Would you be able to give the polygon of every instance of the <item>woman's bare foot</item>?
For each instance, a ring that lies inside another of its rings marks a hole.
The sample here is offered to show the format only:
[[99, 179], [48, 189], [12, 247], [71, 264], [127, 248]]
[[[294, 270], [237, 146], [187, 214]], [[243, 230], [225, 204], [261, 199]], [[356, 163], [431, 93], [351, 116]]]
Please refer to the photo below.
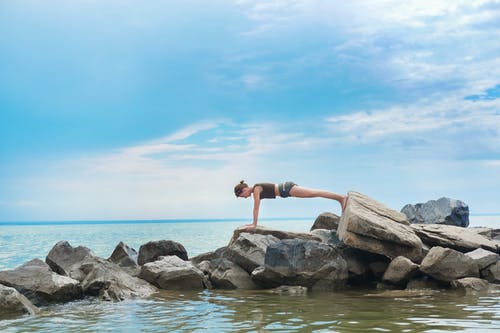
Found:
[[257, 225], [253, 224], [247, 224], [243, 226], [242, 229], [245, 229], [247, 231], [254, 231], [256, 229]]
[[341, 205], [342, 213], [345, 211], [347, 203], [349, 197], [348, 194], [345, 196], [344, 196], [341, 202]]

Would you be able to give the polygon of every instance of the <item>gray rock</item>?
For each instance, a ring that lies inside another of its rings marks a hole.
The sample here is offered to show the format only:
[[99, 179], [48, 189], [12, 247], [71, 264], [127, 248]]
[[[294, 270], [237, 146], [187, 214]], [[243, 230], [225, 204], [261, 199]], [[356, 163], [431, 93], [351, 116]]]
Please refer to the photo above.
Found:
[[12, 270], [0, 271], [0, 284], [14, 288], [29, 299], [34, 305], [44, 305], [48, 303], [59, 302], [65, 302], [79, 299], [83, 296], [82, 289], [79, 282], [71, 278], [54, 273], [46, 263], [39, 259], [34, 259]]
[[374, 253], [380, 254], [392, 259], [401, 255], [406, 257], [415, 262], [420, 262], [423, 256], [422, 249], [423, 245], [422, 242], [409, 225], [406, 215], [391, 209], [372, 199], [358, 192], [349, 192], [349, 197], [346, 207], [340, 221], [338, 232], [339, 238], [347, 245], [359, 249]]
[[368, 264], [368, 268], [369, 268], [373, 276], [378, 279], [382, 278], [389, 265], [389, 263], [385, 261], [376, 261]]
[[284, 285], [276, 288], [267, 290], [269, 293], [274, 294], [284, 295], [293, 296], [303, 296], [307, 295], [308, 289], [308, 288], [301, 286], [288, 286]]
[[416, 233], [421, 239], [425, 243], [431, 246], [438, 246], [451, 248], [461, 252], [469, 252], [481, 247], [490, 251], [499, 253], [498, 244], [475, 232], [467, 228], [445, 225], [431, 224], [427, 225], [421, 224], [412, 224], [411, 226]]
[[85, 278], [85, 274], [80, 269], [81, 264], [85, 259], [97, 257], [91, 250], [83, 246], [73, 247], [66, 241], [60, 241], [54, 245], [48, 254], [45, 260], [52, 270], [58, 274], [70, 277], [79, 281], [81, 281]]
[[278, 230], [265, 227], [261, 226], [257, 226], [255, 230], [251, 231], [247, 231], [245, 228], [241, 227], [233, 231], [233, 235], [230, 241], [228, 246], [231, 246], [239, 237], [243, 233], [249, 233], [259, 235], [271, 235], [279, 240], [286, 239], [298, 239], [309, 240], [322, 241], [320, 239], [310, 233], [302, 233], [287, 231]]
[[225, 289], [259, 289], [252, 280], [249, 273], [237, 265], [230, 261], [226, 259], [221, 258], [213, 260], [211, 263], [214, 267], [210, 275], [210, 280], [214, 288]]
[[161, 257], [156, 261], [147, 263], [142, 266], [139, 277], [162, 289], [169, 290], [201, 290], [206, 288], [209, 284], [203, 272], [194, 266], [191, 262], [182, 260], [178, 256], [173, 255], [169, 256]]
[[340, 222], [340, 217], [337, 215], [333, 213], [328, 212], [324, 212], [319, 215], [316, 219], [313, 225], [310, 230], [311, 231], [318, 229], [335, 230], [337, 230]]
[[321, 239], [321, 242], [331, 245], [335, 247], [343, 247], [344, 243], [340, 240], [337, 234], [336, 230], [319, 229], [315, 229], [311, 231], [311, 234], [315, 236], [320, 239]]
[[80, 270], [85, 273], [85, 277], [81, 284], [85, 294], [95, 296], [102, 300], [115, 302], [138, 297], [147, 297], [158, 291], [155, 287], [143, 280], [129, 274], [116, 264], [103, 259], [95, 257], [96, 258], [87, 258], [81, 265]]
[[479, 270], [482, 270], [498, 261], [500, 256], [497, 254], [490, 251], [485, 250], [481, 248], [479, 248], [475, 250], [470, 252], [467, 252], [466, 255], [474, 260], [478, 266]]
[[487, 292], [490, 286], [488, 281], [479, 278], [470, 277], [464, 278], [452, 281], [451, 284], [452, 288], [457, 289], [463, 291], [467, 294], [475, 294], [481, 292]]
[[467, 256], [462, 253], [452, 249], [440, 247], [433, 247], [423, 260], [420, 266], [420, 270], [426, 274], [438, 280], [448, 282], [465, 277], [479, 277], [479, 272], [477, 264], [475, 263], [473, 259]]
[[483, 278], [491, 283], [500, 283], [500, 261], [498, 261], [494, 264], [489, 266], [481, 271], [481, 275]]
[[400, 256], [392, 260], [385, 272], [382, 278], [383, 281], [397, 285], [406, 285], [411, 278], [418, 272], [419, 265], [415, 264], [410, 259]]
[[151, 262], [157, 261], [161, 256], [170, 256], [174, 255], [178, 257], [183, 260], [188, 260], [188, 255], [186, 250], [183, 245], [174, 241], [168, 240], [160, 240], [158, 241], [151, 241], [147, 243], [140, 246], [138, 258], [138, 264], [142, 266], [146, 263]]
[[347, 263], [342, 256], [340, 251], [328, 245], [314, 241], [309, 241], [297, 239], [290, 240], [286, 239], [273, 244], [269, 245], [266, 252], [264, 266], [259, 267], [252, 272], [252, 279], [258, 284], [265, 288], [273, 288], [282, 285], [297, 285], [306, 287], [312, 290], [334, 290], [344, 288], [348, 277]]
[[248, 233], [240, 233], [238, 238], [228, 246], [224, 253], [224, 258], [228, 259], [244, 269], [246, 272], [251, 273], [256, 267], [264, 265], [264, 260], [267, 249], [269, 245], [279, 242], [279, 239], [271, 235], [267, 235]]
[[25, 296], [21, 294], [14, 288], [5, 286], [0, 283], [0, 320], [3, 319], [9, 318], [13, 316], [26, 314], [33, 315], [38, 313], [39, 309], [30, 302]]
[[444, 197], [437, 200], [431, 200], [425, 203], [420, 203], [413, 205], [409, 204], [403, 207], [401, 211], [406, 215], [411, 223], [426, 224], [441, 224], [452, 225], [462, 227], [467, 227], [469, 224], [469, 207], [462, 201]]
[[426, 276], [421, 277], [412, 279], [407, 283], [406, 290], [428, 290], [426, 289], [435, 290], [439, 290], [441, 289], [437, 281]]
[[137, 259], [138, 255], [136, 250], [130, 247], [121, 241], [115, 248], [113, 252], [108, 261], [115, 263], [128, 273], [133, 276], [137, 276], [140, 272], [140, 268], [137, 263]]

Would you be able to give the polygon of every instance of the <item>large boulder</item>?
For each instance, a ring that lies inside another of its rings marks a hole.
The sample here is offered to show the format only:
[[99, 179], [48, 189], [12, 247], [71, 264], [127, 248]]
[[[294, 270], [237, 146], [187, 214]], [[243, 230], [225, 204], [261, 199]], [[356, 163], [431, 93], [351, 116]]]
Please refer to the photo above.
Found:
[[81, 284], [85, 294], [99, 297], [99, 299], [107, 301], [122, 301], [130, 298], [143, 297], [147, 297], [158, 291], [155, 287], [147, 282], [131, 275], [126, 272], [118, 265], [101, 258], [88, 258], [80, 267], [81, 271], [85, 273], [85, 277]]
[[337, 230], [340, 222], [340, 217], [337, 215], [333, 213], [328, 212], [324, 212], [319, 215], [316, 219], [310, 230], [311, 231], [315, 230], [316, 229]]
[[452, 288], [465, 292], [467, 294], [476, 294], [480, 292], [486, 292], [489, 290], [490, 284], [485, 280], [478, 278], [472, 277], [464, 278], [452, 281], [451, 284]]
[[212, 261], [210, 264], [213, 268], [211, 270], [210, 276], [210, 280], [214, 288], [225, 289], [257, 289], [257, 287], [250, 277], [250, 274], [240, 267], [232, 262], [228, 260], [223, 258], [219, 258]]
[[398, 256], [404, 256], [415, 262], [420, 262], [423, 257], [422, 242], [416, 235], [410, 226], [406, 217], [403, 213], [393, 210], [374, 200], [358, 192], [349, 192], [349, 198], [345, 209], [340, 221], [338, 232], [339, 238], [347, 245], [359, 249], [374, 253], [380, 254], [392, 259]]
[[34, 315], [39, 311], [37, 307], [32, 304], [25, 296], [21, 294], [14, 288], [10, 287], [0, 284], [0, 320], [13, 316], [27, 314]]
[[140, 246], [138, 258], [138, 264], [142, 266], [146, 263], [151, 262], [157, 261], [161, 256], [170, 256], [174, 255], [178, 257], [183, 260], [188, 260], [188, 255], [186, 250], [183, 245], [177, 242], [169, 240], [160, 240], [158, 241], [151, 241], [147, 243]]
[[39, 259], [34, 259], [12, 270], [0, 271], [0, 284], [14, 288], [27, 297], [34, 305], [43, 305], [54, 302], [65, 302], [79, 299], [83, 296], [81, 287], [79, 281], [72, 279], [72, 278], [60, 275], [52, 271], [46, 263]]
[[392, 260], [385, 272], [382, 278], [383, 281], [389, 283], [397, 285], [405, 285], [418, 271], [419, 266], [403, 256], [399, 256]]
[[[254, 230], [251, 231], [252, 234], [263, 235], [271, 235], [280, 240], [283, 239], [297, 239], [310, 240], [321, 241], [320, 239], [310, 233], [304, 233], [278, 230], [265, 227], [261, 226], [257, 226]], [[239, 237], [243, 233], [250, 233], [245, 227], [241, 227], [234, 230], [233, 235], [230, 241], [228, 246], [231, 246]]]
[[498, 261], [500, 256], [496, 253], [482, 249], [483, 248], [479, 248], [475, 250], [470, 252], [467, 252], [466, 255], [474, 260], [478, 266], [479, 270], [482, 270], [487, 267], [497, 262]]
[[73, 247], [66, 241], [60, 241], [54, 245], [46, 257], [45, 261], [53, 271], [61, 275], [67, 276], [82, 282], [86, 275], [80, 269], [81, 263], [88, 258], [96, 258], [97, 256], [89, 249], [83, 246]]
[[462, 227], [467, 227], [469, 224], [469, 208], [463, 201], [443, 197], [437, 200], [431, 200], [425, 203], [418, 203], [414, 205], [410, 204], [405, 205], [401, 210], [408, 218], [411, 223], [426, 224], [439, 224], [452, 225]]
[[139, 277], [162, 289], [171, 290], [200, 290], [206, 288], [209, 284], [202, 271], [195, 267], [191, 262], [182, 260], [177, 255], [173, 255], [169, 256], [161, 257], [156, 261], [147, 263], [142, 266]]
[[479, 277], [479, 270], [475, 261], [471, 258], [460, 252], [449, 248], [437, 247], [433, 247], [423, 260], [420, 266], [421, 271], [437, 280], [448, 282], [465, 277]]
[[342, 256], [340, 250], [320, 242], [295, 239], [290, 240], [286, 239], [273, 244], [269, 245], [266, 252], [264, 265], [259, 267], [252, 272], [252, 279], [258, 284], [265, 288], [273, 288], [282, 285], [296, 285], [306, 287], [313, 290], [334, 290], [344, 288], [348, 277], [347, 263]]
[[412, 224], [411, 226], [415, 232], [421, 239], [426, 244], [430, 246], [438, 246], [451, 248], [461, 252], [467, 252], [472, 251], [478, 248], [483, 248], [493, 252], [499, 253], [499, 244], [467, 228], [446, 225], [432, 224], [427, 225], [421, 224]]
[[244, 269], [246, 272], [250, 273], [259, 266], [264, 265], [264, 262], [266, 251], [269, 245], [279, 242], [279, 239], [271, 235], [267, 235], [250, 233], [240, 233], [237, 239], [231, 242], [229, 246], [224, 250], [223, 257], [233, 262]]
[[136, 250], [130, 247], [121, 241], [115, 248], [111, 255], [107, 260], [116, 264], [125, 270], [125, 271], [133, 276], [137, 276], [140, 270], [137, 260], [138, 255]]

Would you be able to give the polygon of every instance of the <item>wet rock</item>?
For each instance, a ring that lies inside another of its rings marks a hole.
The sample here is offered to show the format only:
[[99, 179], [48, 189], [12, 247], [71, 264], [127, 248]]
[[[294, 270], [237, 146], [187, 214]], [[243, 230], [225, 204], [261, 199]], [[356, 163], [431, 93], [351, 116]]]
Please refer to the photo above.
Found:
[[487, 292], [490, 286], [488, 281], [479, 278], [470, 277], [464, 278], [452, 281], [451, 284], [452, 288], [457, 289], [463, 291], [467, 294], [475, 294], [481, 292]]
[[465, 277], [479, 277], [479, 272], [477, 264], [475, 263], [473, 259], [467, 256], [462, 253], [452, 249], [440, 247], [433, 247], [423, 260], [420, 266], [420, 270], [426, 274], [438, 280], [448, 282]]
[[250, 233], [240, 233], [237, 239], [231, 243], [224, 252], [223, 257], [233, 262], [244, 269], [246, 272], [251, 273], [256, 267], [264, 265], [264, 260], [267, 249], [269, 245], [279, 242], [279, 239], [271, 235], [256, 234]]
[[14, 316], [26, 314], [33, 315], [37, 313], [40, 310], [30, 302], [25, 296], [20, 293], [14, 288], [10, 287], [0, 284], [0, 320]]
[[171, 290], [201, 290], [207, 288], [209, 284], [203, 272], [194, 266], [191, 262], [182, 260], [178, 256], [173, 255], [169, 256], [161, 257], [156, 261], [147, 263], [142, 266], [139, 277], [162, 289]]
[[340, 221], [340, 217], [337, 215], [333, 213], [328, 212], [324, 212], [319, 215], [316, 219], [313, 225], [310, 230], [311, 231], [318, 229], [335, 230], [337, 230]]
[[441, 289], [437, 281], [429, 277], [425, 276], [421, 277], [412, 279], [407, 283], [406, 290], [424, 290], [428, 289], [433, 290], [439, 290]]
[[461, 252], [467, 252], [472, 251], [478, 248], [483, 248], [498, 253], [499, 249], [498, 244], [475, 232], [469, 229], [460, 227], [445, 225], [431, 224], [427, 225], [419, 224], [410, 225], [416, 233], [421, 239], [425, 243], [431, 246], [438, 246], [451, 248]]
[[39, 259], [34, 259], [12, 270], [0, 271], [0, 284], [14, 288], [29, 299], [34, 305], [44, 305], [48, 303], [72, 301], [83, 297], [82, 289], [78, 281], [68, 277], [60, 275], [52, 271], [46, 263]]
[[129, 274], [116, 264], [103, 259], [95, 257], [96, 258], [87, 258], [81, 265], [80, 270], [85, 273], [85, 277], [81, 284], [85, 294], [99, 297], [101, 300], [117, 302], [132, 298], [145, 297], [150, 296], [158, 290], [155, 287], [143, 280]]
[[500, 283], [500, 261], [497, 261], [496, 263], [489, 266], [481, 271], [481, 275], [483, 278], [491, 283]]
[[115, 248], [113, 252], [108, 261], [112, 262], [116, 264], [122, 268], [128, 273], [133, 276], [137, 276], [140, 270], [140, 268], [137, 263], [137, 259], [138, 255], [136, 250], [130, 247], [121, 241]]
[[419, 265], [416, 264], [407, 258], [400, 256], [392, 260], [384, 274], [382, 278], [383, 281], [397, 285], [406, 285], [409, 280], [418, 272]]
[[142, 266], [146, 263], [151, 262], [157, 261], [161, 256], [170, 256], [174, 255], [178, 257], [183, 260], [188, 260], [188, 255], [186, 250], [183, 245], [177, 242], [169, 240], [160, 240], [158, 241], [151, 241], [147, 243], [140, 246], [138, 258], [138, 264]]
[[423, 256], [422, 251], [423, 244], [419, 237], [417, 237], [404, 214], [391, 209], [372, 199], [358, 192], [349, 192], [349, 199], [347, 203], [346, 208], [341, 218], [338, 233], [340, 239], [348, 246], [374, 253], [380, 254], [392, 259], [401, 255], [406, 257], [415, 262], [420, 262]]
[[304, 296], [308, 293], [308, 288], [301, 286], [290, 286], [284, 285], [279, 287], [272, 289], [267, 290], [269, 293], [282, 295], [295, 296]]
[[85, 274], [80, 269], [81, 263], [88, 258], [96, 258], [97, 256], [89, 249], [83, 246], [73, 247], [66, 241], [60, 241], [54, 245], [48, 254], [45, 260], [52, 270], [57, 273], [81, 281], [85, 278]]
[[437, 200], [431, 200], [425, 203], [420, 203], [413, 205], [409, 204], [403, 207], [401, 211], [406, 215], [411, 223], [424, 224], [439, 224], [452, 225], [462, 227], [467, 227], [469, 224], [469, 207], [462, 201], [444, 197]]
[[474, 260], [478, 266], [479, 270], [482, 270], [498, 261], [500, 256], [497, 254], [490, 251], [485, 250], [481, 248], [479, 248], [475, 250], [470, 252], [467, 252], [466, 255]]
[[223, 258], [219, 258], [212, 261], [210, 265], [214, 267], [211, 271], [210, 276], [210, 280], [214, 288], [225, 289], [259, 289], [252, 280], [249, 273], [248, 273], [243, 269], [229, 260]]
[[298, 239], [291, 240], [282, 240], [276, 243], [269, 245], [266, 252], [264, 265], [259, 267], [252, 272], [252, 278], [256, 283], [265, 288], [273, 288], [282, 285], [297, 285], [306, 287], [312, 290], [334, 290], [344, 288], [348, 277], [347, 263], [342, 256], [340, 251], [328, 245], [314, 241], [309, 241]]

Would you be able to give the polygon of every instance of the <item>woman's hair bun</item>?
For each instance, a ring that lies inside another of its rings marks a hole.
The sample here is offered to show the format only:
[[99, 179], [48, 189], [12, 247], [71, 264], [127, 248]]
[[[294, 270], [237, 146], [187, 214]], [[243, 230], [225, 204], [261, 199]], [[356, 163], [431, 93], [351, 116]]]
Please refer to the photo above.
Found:
[[240, 184], [244, 184], [244, 180], [242, 180], [241, 179]]

